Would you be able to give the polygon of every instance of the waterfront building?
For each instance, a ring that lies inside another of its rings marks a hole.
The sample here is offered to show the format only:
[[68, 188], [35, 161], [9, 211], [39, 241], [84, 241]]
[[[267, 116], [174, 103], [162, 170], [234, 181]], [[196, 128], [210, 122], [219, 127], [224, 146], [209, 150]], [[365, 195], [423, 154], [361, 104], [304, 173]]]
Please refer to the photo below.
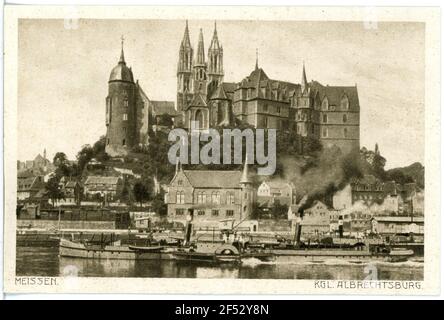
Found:
[[365, 206], [374, 213], [380, 215], [423, 215], [424, 207], [424, 200], [423, 191], [419, 189], [415, 183], [398, 184], [393, 181], [388, 181], [384, 182], [371, 175], [366, 175], [360, 179], [354, 179], [341, 190], [340, 190], [333, 195], [333, 207], [337, 210], [349, 209], [358, 204]]
[[84, 184], [84, 192], [85, 196], [89, 199], [104, 199], [107, 201], [115, 200], [114, 199], [121, 194], [123, 187], [123, 182], [121, 178], [112, 176], [88, 176]]
[[233, 219], [237, 221], [248, 219], [252, 213], [253, 202], [255, 201], [255, 194], [252, 183], [248, 173], [248, 165], [245, 163], [242, 171], [206, 170], [183, 170], [180, 165], [168, 187], [168, 191], [165, 197], [168, 208], [168, 218], [171, 220], [184, 222], [190, 209], [194, 209], [194, 221], [199, 222], [211, 221], [215, 222], [225, 219]]
[[34, 196], [41, 190], [44, 186], [43, 176], [26, 176], [24, 177], [18, 176], [17, 183], [17, 199], [20, 200], [24, 200]]

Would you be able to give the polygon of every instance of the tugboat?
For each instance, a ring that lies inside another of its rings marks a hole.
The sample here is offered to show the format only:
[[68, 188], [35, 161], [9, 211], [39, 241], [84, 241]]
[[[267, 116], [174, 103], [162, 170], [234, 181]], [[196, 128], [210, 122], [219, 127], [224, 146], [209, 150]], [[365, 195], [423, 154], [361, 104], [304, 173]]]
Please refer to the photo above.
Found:
[[275, 257], [271, 251], [266, 251], [262, 248], [256, 249], [252, 249], [245, 246], [242, 240], [237, 237], [235, 230], [222, 230], [223, 240], [201, 241], [191, 241], [191, 237], [193, 224], [193, 209], [188, 209], [187, 221], [185, 229], [185, 234], [184, 247], [176, 250], [172, 254], [177, 261], [195, 261], [220, 264], [240, 264], [244, 259], [254, 258], [263, 261], [274, 261]]
[[359, 241], [355, 243], [339, 244], [335, 244], [332, 238], [329, 238], [330, 241], [323, 241], [317, 244], [307, 244], [301, 241], [302, 222], [303, 213], [302, 211], [296, 221], [295, 234], [293, 243], [282, 243], [272, 249], [274, 255], [277, 262], [314, 262], [322, 263], [330, 259], [338, 259], [353, 263], [360, 263], [377, 260], [389, 262], [399, 262], [406, 261], [415, 254], [412, 250], [400, 248], [393, 248], [388, 245], [383, 244], [367, 245], [363, 242]]

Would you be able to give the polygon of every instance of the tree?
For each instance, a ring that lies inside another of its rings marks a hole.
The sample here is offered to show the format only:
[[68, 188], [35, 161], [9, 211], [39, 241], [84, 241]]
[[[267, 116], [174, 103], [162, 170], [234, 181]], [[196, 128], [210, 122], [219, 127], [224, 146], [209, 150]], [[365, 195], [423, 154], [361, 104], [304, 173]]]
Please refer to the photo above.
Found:
[[86, 145], [84, 145], [77, 155], [78, 167], [78, 171], [79, 175], [81, 175], [87, 163], [93, 158], [94, 154], [93, 148], [88, 144]]
[[133, 187], [133, 192], [135, 200], [140, 203], [140, 206], [142, 206], [142, 202], [149, 199], [149, 194], [148, 189], [143, 183], [139, 181], [140, 182], [136, 182]]
[[54, 157], [53, 160], [53, 164], [58, 167], [59, 166], [66, 163], [67, 159], [67, 157], [65, 153], [61, 152], [57, 152]]
[[161, 216], [166, 216], [167, 214], [167, 206], [164, 201], [164, 194], [162, 193], [158, 193], [154, 198], [152, 202], [152, 209], [153, 211]]
[[45, 189], [49, 198], [50, 198], [53, 206], [61, 199], [65, 200], [65, 196], [61, 186], [60, 183], [60, 178], [56, 176], [54, 176], [49, 179], [45, 186]]
[[169, 127], [170, 128], [172, 127], [174, 123], [171, 117], [171, 116], [166, 113], [162, 113], [157, 119], [157, 124], [163, 126]]

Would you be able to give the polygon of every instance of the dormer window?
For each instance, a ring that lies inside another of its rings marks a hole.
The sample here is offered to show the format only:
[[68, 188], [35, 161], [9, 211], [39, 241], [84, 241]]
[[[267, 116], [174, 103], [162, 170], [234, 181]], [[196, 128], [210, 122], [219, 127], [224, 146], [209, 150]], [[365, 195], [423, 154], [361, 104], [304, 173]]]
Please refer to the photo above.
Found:
[[349, 110], [349, 101], [347, 96], [345, 94], [341, 100], [341, 109], [344, 110]]
[[328, 107], [329, 105], [327, 97], [325, 97], [322, 103], [322, 110], [328, 110]]

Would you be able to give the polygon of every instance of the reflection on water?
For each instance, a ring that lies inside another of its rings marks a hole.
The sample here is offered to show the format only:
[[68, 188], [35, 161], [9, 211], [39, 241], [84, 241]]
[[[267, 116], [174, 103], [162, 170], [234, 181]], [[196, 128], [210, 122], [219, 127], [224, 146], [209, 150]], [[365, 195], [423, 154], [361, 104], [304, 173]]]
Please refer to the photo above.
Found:
[[[168, 278], [210, 278], [281, 279], [365, 279], [367, 272], [365, 272], [366, 264], [355, 264], [332, 260], [322, 264], [312, 263], [290, 264], [259, 263], [255, 261], [250, 261], [239, 266], [229, 265], [213, 265], [202, 262], [190, 264], [182, 262], [147, 260], [142, 261], [122, 260], [102, 260], [67, 258], [58, 258], [58, 249], [31, 247], [33, 248], [17, 247], [17, 276], [45, 276], [74, 275], [89, 277], [145, 277]], [[423, 263], [409, 261], [402, 263], [385, 263], [379, 262], [375, 264], [378, 280], [423, 280]]]

